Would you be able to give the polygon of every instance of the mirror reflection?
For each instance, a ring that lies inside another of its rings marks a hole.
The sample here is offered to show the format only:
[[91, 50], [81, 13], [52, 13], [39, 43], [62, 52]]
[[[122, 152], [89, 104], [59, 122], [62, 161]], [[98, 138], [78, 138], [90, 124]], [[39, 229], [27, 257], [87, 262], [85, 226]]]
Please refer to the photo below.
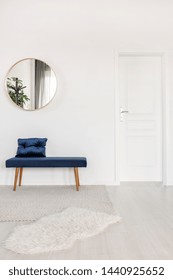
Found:
[[12, 101], [18, 106], [26, 110], [34, 110], [39, 109], [47, 105], [51, 101], [55, 94], [56, 90], [56, 78], [54, 73], [49, 65], [42, 61], [33, 58], [25, 59], [18, 62], [12, 66], [7, 75], [6, 80], [6, 85], [7, 91]]

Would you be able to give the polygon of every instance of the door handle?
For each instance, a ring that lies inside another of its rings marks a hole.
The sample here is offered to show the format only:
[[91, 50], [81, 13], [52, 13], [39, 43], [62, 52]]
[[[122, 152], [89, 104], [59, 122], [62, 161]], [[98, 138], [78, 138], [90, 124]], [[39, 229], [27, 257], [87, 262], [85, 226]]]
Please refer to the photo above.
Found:
[[130, 111], [126, 110], [124, 110], [121, 106], [120, 111], [122, 113], [128, 113]]
[[120, 111], [120, 121], [123, 121], [123, 114], [125, 113], [129, 113], [129, 111], [128, 110], [124, 110], [121, 106]]

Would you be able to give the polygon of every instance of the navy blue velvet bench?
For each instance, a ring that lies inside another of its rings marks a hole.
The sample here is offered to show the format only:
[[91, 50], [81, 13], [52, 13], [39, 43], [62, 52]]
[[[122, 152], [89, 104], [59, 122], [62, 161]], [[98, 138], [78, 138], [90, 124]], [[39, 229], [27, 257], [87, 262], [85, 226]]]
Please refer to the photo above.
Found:
[[80, 187], [78, 168], [81, 167], [86, 167], [87, 165], [87, 161], [85, 157], [34, 157], [30, 157], [24, 158], [14, 157], [7, 160], [6, 161], [6, 167], [9, 168], [15, 168], [14, 189], [12, 190], [16, 191], [17, 181], [18, 183], [18, 176], [19, 178], [19, 186], [21, 186], [22, 180], [23, 169], [26, 168], [74, 168], [75, 179], [76, 185], [76, 190], [79, 191], [79, 185]]

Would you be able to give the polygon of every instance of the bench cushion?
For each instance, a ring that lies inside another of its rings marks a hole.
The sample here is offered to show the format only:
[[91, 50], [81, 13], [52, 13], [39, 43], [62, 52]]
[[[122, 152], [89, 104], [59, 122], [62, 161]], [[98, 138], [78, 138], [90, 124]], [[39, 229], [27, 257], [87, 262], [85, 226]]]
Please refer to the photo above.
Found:
[[31, 138], [23, 139], [19, 138], [18, 141], [18, 147], [16, 157], [45, 157], [45, 148], [47, 140], [47, 138]]
[[87, 165], [87, 161], [85, 157], [46, 157], [40, 158], [36, 157], [22, 158], [13, 157], [15, 158], [11, 158], [6, 161], [6, 167], [8, 168], [24, 167], [41, 168], [45, 167], [46, 168], [67, 167], [86, 167]]

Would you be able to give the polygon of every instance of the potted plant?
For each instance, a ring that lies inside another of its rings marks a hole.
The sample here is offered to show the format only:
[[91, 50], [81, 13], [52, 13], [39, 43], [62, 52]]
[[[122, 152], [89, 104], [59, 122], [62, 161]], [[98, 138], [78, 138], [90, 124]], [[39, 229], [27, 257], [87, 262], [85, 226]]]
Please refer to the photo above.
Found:
[[9, 95], [12, 100], [19, 106], [23, 108], [23, 105], [27, 103], [26, 102], [30, 100], [26, 94], [24, 92], [24, 88], [25, 90], [26, 86], [23, 86], [23, 81], [16, 77], [10, 77], [12, 78], [7, 78], [7, 86]]

